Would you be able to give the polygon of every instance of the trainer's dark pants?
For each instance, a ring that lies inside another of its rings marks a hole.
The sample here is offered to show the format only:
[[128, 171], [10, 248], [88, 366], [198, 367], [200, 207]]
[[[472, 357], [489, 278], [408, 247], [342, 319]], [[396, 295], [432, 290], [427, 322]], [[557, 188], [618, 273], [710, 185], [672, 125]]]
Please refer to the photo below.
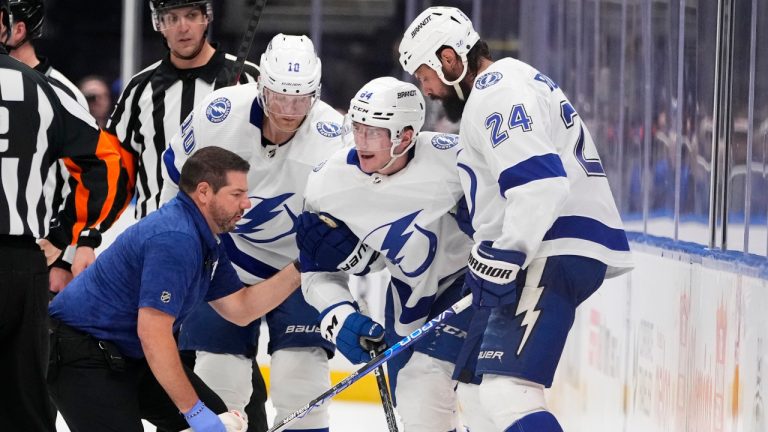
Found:
[[[52, 326], [51, 345], [51, 363], [48, 380], [51, 397], [72, 432], [108, 431], [113, 432], [144, 432], [141, 419], [145, 419], [159, 428], [171, 431], [179, 431], [189, 427], [177, 408], [157, 381], [145, 359], [133, 359], [121, 357], [112, 343], [97, 340], [66, 325], [54, 322]], [[200, 399], [214, 412], [218, 414], [228, 411], [223, 401], [212, 391], [188, 367], [183, 367]]]
[[0, 431], [35, 432], [41, 431], [50, 432], [55, 431], [55, 422], [46, 387], [46, 373], [48, 362], [48, 272], [44, 255], [32, 237], [0, 235], [0, 384]]

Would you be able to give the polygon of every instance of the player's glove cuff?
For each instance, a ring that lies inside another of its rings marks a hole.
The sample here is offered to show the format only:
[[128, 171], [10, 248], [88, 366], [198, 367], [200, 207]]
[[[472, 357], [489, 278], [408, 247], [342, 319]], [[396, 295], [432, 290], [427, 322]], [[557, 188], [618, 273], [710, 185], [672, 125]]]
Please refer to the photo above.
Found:
[[344, 322], [348, 316], [354, 313], [357, 313], [357, 309], [352, 302], [341, 302], [328, 307], [320, 313], [320, 331], [323, 338], [328, 341], [335, 344], [340, 330]]
[[472, 248], [468, 262], [469, 271], [466, 277], [465, 282], [472, 291], [474, 305], [484, 307], [495, 307], [514, 303], [516, 299], [516, 285], [515, 281], [520, 268], [525, 262], [526, 255], [520, 252], [497, 249], [491, 246], [491, 241], [483, 241]]
[[384, 331], [383, 327], [366, 316], [359, 313], [354, 305], [348, 302], [342, 302], [328, 308], [321, 313], [321, 333], [325, 339], [333, 342], [341, 353], [353, 364], [366, 363], [371, 357], [370, 351], [380, 352], [385, 346], [384, 341]]

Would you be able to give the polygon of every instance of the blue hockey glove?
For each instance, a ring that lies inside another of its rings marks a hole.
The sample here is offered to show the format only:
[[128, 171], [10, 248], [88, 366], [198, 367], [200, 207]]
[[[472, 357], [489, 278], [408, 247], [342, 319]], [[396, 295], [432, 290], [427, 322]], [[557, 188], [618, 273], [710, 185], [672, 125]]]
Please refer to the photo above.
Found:
[[296, 240], [300, 253], [300, 266], [302, 272], [323, 271], [330, 272], [340, 270], [352, 274], [360, 274], [365, 272], [369, 264], [376, 258], [377, 254], [357, 237], [346, 224], [326, 213], [319, 213], [304, 212], [298, 216], [296, 224]]
[[182, 414], [185, 419], [194, 432], [227, 432], [226, 427], [218, 416], [209, 409], [205, 405], [202, 401], [198, 400], [196, 404], [187, 412]]
[[493, 248], [491, 241], [483, 241], [472, 248], [468, 263], [469, 270], [465, 279], [465, 285], [470, 288], [473, 295], [473, 305], [483, 307], [494, 307], [512, 304], [516, 301], [516, 277], [521, 265], [525, 262], [525, 254], [515, 251], [504, 250]]
[[386, 346], [383, 341], [384, 335], [383, 327], [358, 311], [351, 302], [343, 302], [325, 309], [320, 316], [321, 335], [327, 340], [335, 344], [338, 349], [351, 363], [356, 364], [368, 362], [371, 358], [370, 351], [382, 352]]

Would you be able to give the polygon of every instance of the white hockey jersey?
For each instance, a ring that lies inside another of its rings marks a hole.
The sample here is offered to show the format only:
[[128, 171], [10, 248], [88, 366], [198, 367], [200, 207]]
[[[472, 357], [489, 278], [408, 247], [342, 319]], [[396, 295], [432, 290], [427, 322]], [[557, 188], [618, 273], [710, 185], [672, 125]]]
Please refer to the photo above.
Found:
[[246, 210], [233, 233], [220, 236], [243, 283], [252, 284], [267, 278], [299, 256], [295, 240], [295, 220], [302, 210], [304, 190], [311, 170], [343, 146], [340, 135], [343, 116], [325, 103], [318, 100], [292, 139], [283, 145], [263, 145], [261, 131], [263, 119], [263, 110], [257, 98], [257, 85], [253, 83], [220, 89], [211, 93], [192, 112], [183, 123], [179, 134], [172, 138], [169, 148], [163, 153], [163, 168], [164, 184], [160, 202], [166, 202], [176, 195], [181, 168], [188, 157], [200, 148], [211, 146], [220, 146], [237, 154], [250, 163], [248, 179], [252, 207]]
[[633, 265], [626, 236], [595, 146], [587, 129], [562, 91], [554, 82], [527, 64], [511, 58], [505, 58], [495, 62], [475, 79], [473, 89], [467, 101], [460, 126], [460, 138], [464, 149], [459, 155], [459, 169], [472, 219], [476, 242], [490, 240], [495, 248], [526, 253], [525, 267], [535, 258], [557, 255], [580, 255], [598, 260], [608, 265], [607, 278], [629, 271]]
[[[339, 151], [310, 175], [305, 195], [305, 209], [314, 212], [325, 212], [345, 222], [356, 235], [368, 246], [381, 253], [379, 259], [388, 269], [392, 277], [395, 329], [399, 335], [406, 335], [424, 323], [436, 298], [456, 279], [463, 274], [472, 242], [468, 236], [460, 231], [454, 217], [449, 214], [463, 194], [456, 166], [456, 155], [459, 148], [457, 135], [422, 132], [417, 136], [414, 156], [405, 168], [392, 175], [367, 174], [360, 170], [356, 151], [352, 148]], [[301, 276], [305, 300], [320, 311], [339, 302], [354, 301], [346, 285], [347, 276], [341, 272], [331, 273], [306, 273]]]

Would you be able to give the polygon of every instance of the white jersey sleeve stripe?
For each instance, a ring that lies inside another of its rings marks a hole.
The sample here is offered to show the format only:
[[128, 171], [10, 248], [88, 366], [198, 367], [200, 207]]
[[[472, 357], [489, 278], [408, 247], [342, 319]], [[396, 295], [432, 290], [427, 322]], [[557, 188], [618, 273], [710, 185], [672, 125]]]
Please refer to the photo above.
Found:
[[568, 177], [558, 154], [550, 153], [544, 155], [534, 156], [502, 171], [498, 180], [501, 195], [504, 196], [506, 191], [513, 188], [524, 185], [533, 181], [557, 177]]

